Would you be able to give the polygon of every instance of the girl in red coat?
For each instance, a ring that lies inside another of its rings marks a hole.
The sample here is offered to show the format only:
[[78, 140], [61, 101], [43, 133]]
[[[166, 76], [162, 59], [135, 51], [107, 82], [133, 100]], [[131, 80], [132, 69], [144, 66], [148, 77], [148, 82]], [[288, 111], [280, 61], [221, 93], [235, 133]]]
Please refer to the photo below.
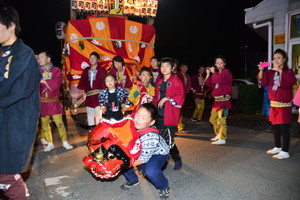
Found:
[[[259, 72], [257, 77], [259, 82], [259, 86], [262, 87], [268, 86], [268, 95], [270, 102], [270, 110], [269, 121], [271, 122], [274, 132], [275, 147], [272, 149], [267, 151], [268, 154], [277, 154], [272, 157], [278, 159], [282, 159], [289, 158], [289, 152], [288, 154], [290, 139], [290, 134], [288, 126], [292, 120], [292, 106], [293, 90], [293, 86], [296, 82], [295, 74], [294, 74], [293, 70], [289, 69], [287, 65], [288, 60], [286, 52], [278, 48], [273, 55], [273, 67], [263, 73], [263, 68], [259, 66]], [[283, 145], [281, 145], [281, 133], [283, 140]]]

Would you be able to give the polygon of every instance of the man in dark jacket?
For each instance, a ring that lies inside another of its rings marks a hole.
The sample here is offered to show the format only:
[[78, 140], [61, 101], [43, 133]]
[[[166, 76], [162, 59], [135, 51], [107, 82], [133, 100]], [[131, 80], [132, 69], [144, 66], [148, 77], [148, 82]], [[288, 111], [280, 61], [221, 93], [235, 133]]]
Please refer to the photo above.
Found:
[[17, 36], [20, 31], [19, 20], [17, 11], [13, 8], [1, 2], [0, 3], [0, 92], [0, 181], [0, 188], [9, 199], [29, 199], [29, 194], [20, 173], [25, 172], [28, 168], [30, 162], [32, 149], [35, 138], [40, 109], [39, 92], [38, 92], [41, 76], [38, 65], [33, 52], [29, 47], [24, 44], [22, 40], [18, 39]]

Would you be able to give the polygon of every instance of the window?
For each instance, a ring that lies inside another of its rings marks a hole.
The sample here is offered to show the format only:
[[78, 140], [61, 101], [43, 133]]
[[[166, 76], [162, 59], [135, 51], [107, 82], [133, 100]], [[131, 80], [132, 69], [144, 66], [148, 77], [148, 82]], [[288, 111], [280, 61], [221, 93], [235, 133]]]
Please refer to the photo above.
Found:
[[292, 15], [291, 18], [291, 25], [290, 34], [290, 38], [293, 38], [300, 37], [300, 14], [295, 14], [297, 15]]

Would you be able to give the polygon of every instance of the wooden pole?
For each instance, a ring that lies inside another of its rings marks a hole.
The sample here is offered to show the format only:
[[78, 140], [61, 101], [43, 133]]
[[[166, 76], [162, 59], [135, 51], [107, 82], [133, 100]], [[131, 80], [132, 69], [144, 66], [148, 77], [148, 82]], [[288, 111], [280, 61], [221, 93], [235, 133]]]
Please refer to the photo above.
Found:
[[[70, 19], [76, 19], [76, 10], [73, 10], [72, 7], [72, 0], [70, 0]], [[75, 2], [76, 4], [76, 1]]]

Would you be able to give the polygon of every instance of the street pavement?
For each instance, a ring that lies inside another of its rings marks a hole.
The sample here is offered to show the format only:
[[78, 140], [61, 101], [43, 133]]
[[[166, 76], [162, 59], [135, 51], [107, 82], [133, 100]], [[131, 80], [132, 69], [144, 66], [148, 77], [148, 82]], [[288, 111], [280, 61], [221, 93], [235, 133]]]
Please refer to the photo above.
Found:
[[[219, 200], [275, 200], [279, 199], [300, 200], [300, 138], [291, 138], [290, 152], [291, 158], [284, 160], [274, 160], [271, 155], [266, 154], [266, 150], [274, 147], [272, 133], [251, 130], [238, 127], [228, 127], [228, 139], [226, 145], [216, 146], [210, 144], [210, 138], [214, 136], [211, 127], [207, 121], [197, 125], [184, 117], [185, 131], [179, 133], [175, 140], [182, 156], [183, 166], [181, 170], [173, 171], [174, 163], [171, 159], [164, 172], [169, 181], [170, 189], [169, 199], [184, 200]], [[55, 127], [53, 132], [55, 149], [49, 153], [42, 152], [42, 146], [37, 138], [31, 171], [27, 174], [26, 183], [32, 200], [132, 200], [144, 200], [160, 199], [158, 192], [150, 182], [140, 175], [140, 184], [127, 191], [123, 191], [119, 188], [125, 181], [124, 175], [120, 175], [113, 180], [103, 180], [95, 178], [85, 167], [81, 160], [89, 153], [85, 145], [87, 138], [87, 130], [75, 124], [72, 118], [67, 113], [67, 128], [69, 141], [75, 148], [68, 151], [63, 148]]]

